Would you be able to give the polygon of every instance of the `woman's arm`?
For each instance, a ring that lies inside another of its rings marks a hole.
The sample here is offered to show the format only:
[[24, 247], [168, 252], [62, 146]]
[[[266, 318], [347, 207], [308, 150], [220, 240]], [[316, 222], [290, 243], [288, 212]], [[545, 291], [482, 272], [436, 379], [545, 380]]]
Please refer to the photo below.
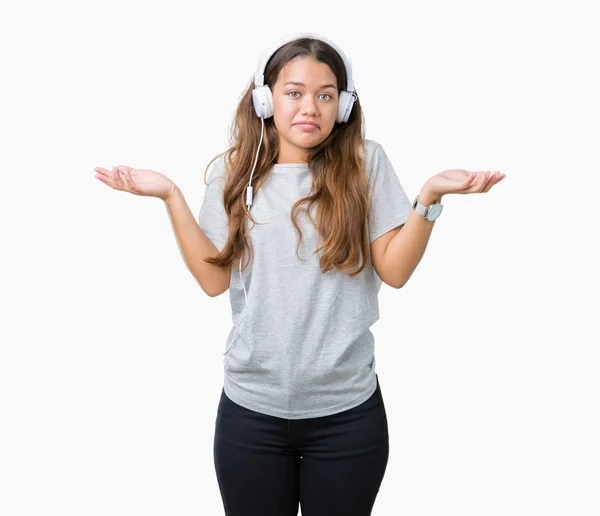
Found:
[[[383, 254], [382, 274], [390, 278], [390, 285], [398, 289], [405, 285], [422, 259], [435, 222], [427, 220], [413, 209], [401, 230], [390, 240]], [[441, 201], [441, 196], [433, 195], [424, 188], [419, 195], [419, 201], [427, 207], [435, 201]]]
[[169, 214], [180, 251], [188, 268], [205, 293], [212, 297], [218, 295], [224, 291], [223, 285], [230, 285], [231, 268], [225, 268], [205, 262], [203, 258], [216, 255], [219, 251], [202, 230], [191, 211], [179, 187], [174, 186], [172, 193], [164, 200]]
[[[427, 220], [413, 209], [403, 227], [389, 242], [384, 252], [382, 262], [385, 276], [391, 278], [391, 284], [397, 288], [404, 286], [410, 278], [423, 256], [435, 222]], [[487, 192], [496, 184], [505, 178], [506, 174], [497, 171], [492, 174], [488, 171], [471, 172], [460, 169], [453, 169], [439, 173], [428, 180], [419, 193], [419, 201], [427, 207], [435, 201], [441, 201], [442, 196], [449, 193], [463, 194]]]

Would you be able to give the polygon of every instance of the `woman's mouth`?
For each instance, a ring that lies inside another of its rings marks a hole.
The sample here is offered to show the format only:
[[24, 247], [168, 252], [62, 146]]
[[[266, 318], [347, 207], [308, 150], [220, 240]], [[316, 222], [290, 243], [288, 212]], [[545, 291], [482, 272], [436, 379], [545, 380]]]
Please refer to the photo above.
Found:
[[297, 123], [299, 124], [294, 124], [295, 126], [307, 131], [314, 131], [318, 129], [318, 127], [312, 124], [304, 123]]

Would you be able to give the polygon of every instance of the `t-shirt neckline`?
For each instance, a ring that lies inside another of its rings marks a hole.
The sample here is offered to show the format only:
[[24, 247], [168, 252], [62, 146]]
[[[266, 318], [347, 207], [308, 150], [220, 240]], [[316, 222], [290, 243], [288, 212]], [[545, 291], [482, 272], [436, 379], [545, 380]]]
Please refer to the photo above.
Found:
[[293, 168], [308, 168], [308, 164], [304, 163], [277, 163], [273, 165], [273, 167], [278, 168], [288, 168], [286, 167]]
[[309, 170], [309, 165], [304, 163], [280, 163], [272, 165], [272, 172], [303, 172]]

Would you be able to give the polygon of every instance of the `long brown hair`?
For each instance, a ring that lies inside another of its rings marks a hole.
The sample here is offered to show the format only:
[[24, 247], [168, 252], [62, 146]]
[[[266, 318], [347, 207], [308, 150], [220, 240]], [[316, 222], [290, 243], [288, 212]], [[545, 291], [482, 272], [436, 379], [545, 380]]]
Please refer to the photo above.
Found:
[[[358, 94], [347, 123], [335, 123], [330, 135], [321, 143], [309, 149], [308, 164], [313, 179], [310, 194], [294, 203], [290, 215], [298, 235], [296, 255], [302, 238], [302, 233], [296, 219], [296, 211], [304, 204], [308, 206], [307, 214], [324, 243], [315, 252], [323, 251], [320, 257], [320, 265], [324, 274], [332, 269], [345, 272], [356, 266], [360, 266], [350, 277], [359, 274], [367, 265], [365, 258], [370, 253], [367, 226], [370, 193], [365, 172], [363, 118]], [[256, 115], [252, 100], [253, 76], [242, 97], [229, 133], [229, 149], [213, 158], [206, 167], [204, 181], [211, 163], [224, 154], [227, 174], [222, 201], [228, 220], [228, 239], [222, 251], [215, 256], [204, 258], [205, 262], [227, 268], [240, 259], [246, 250], [253, 254], [252, 246], [244, 228], [247, 216], [257, 225], [245, 203], [245, 192], [248, 185], [261, 135], [261, 119]], [[298, 56], [307, 56], [328, 65], [337, 78], [338, 92], [346, 87], [346, 71], [343, 60], [331, 46], [318, 39], [300, 38], [283, 45], [270, 57], [264, 72], [265, 82], [272, 90], [280, 72], [287, 62]], [[265, 133], [253, 177], [253, 197], [257, 196], [268, 178], [271, 167], [278, 162], [278, 137], [272, 117], [264, 120]], [[313, 206], [316, 206], [316, 225], [310, 213]]]

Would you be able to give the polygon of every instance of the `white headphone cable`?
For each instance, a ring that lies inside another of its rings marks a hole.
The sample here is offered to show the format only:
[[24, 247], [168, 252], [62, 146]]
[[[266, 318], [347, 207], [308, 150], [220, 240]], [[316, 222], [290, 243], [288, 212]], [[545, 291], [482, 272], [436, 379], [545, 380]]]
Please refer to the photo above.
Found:
[[[257, 162], [258, 156], [262, 142], [263, 138], [264, 128], [264, 120], [261, 116], [261, 136], [255, 159], [254, 165], [251, 174], [249, 184], [246, 190], [246, 203], [249, 209], [252, 204], [252, 197], [253, 189], [251, 185], [252, 179]], [[240, 257], [239, 265], [239, 269], [240, 281], [242, 285], [245, 297], [246, 307], [248, 302], [247, 298], [247, 294], [243, 280], [241, 267], [242, 265], [242, 258]], [[237, 333], [237, 327], [232, 338], [232, 344], [228, 348], [223, 355], [226, 355], [232, 347], [235, 337]], [[245, 310], [239, 322], [241, 323], [245, 315]]]

